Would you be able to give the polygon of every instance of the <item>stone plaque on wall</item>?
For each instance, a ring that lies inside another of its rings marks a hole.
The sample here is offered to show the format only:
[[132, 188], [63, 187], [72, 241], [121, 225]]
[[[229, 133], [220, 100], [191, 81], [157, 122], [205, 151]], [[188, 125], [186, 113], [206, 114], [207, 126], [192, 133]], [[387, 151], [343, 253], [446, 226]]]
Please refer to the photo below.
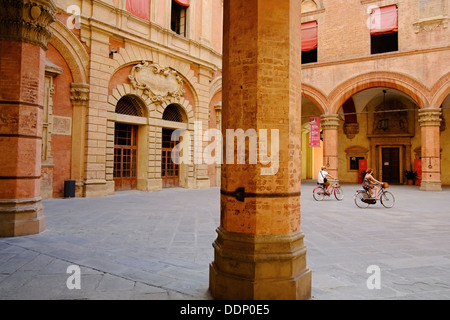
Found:
[[157, 64], [151, 64], [144, 60], [142, 63], [133, 67], [129, 78], [134, 88], [141, 89], [150, 96], [153, 102], [161, 102], [166, 100], [170, 102], [174, 99], [179, 99], [184, 92], [183, 87], [183, 81], [176, 71], [168, 67], [163, 67]]
[[70, 117], [54, 116], [53, 115], [52, 134], [61, 135], [71, 135], [71, 123], [72, 119]]

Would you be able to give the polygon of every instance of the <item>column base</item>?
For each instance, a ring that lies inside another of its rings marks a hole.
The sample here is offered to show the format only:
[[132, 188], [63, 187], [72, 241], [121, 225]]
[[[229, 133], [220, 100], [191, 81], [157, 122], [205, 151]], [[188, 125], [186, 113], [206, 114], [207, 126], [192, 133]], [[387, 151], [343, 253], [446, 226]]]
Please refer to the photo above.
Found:
[[422, 179], [420, 190], [423, 191], [442, 191], [442, 185], [441, 181], [423, 181]]
[[287, 235], [254, 235], [231, 233], [219, 227], [217, 240], [212, 244], [215, 250], [215, 259], [210, 266], [210, 291], [215, 299], [234, 300], [306, 300], [311, 298], [311, 281], [312, 273], [306, 266], [306, 248], [303, 243], [304, 233], [298, 232]]
[[13, 237], [37, 234], [45, 230], [46, 222], [43, 213], [43, 206], [41, 200], [41, 196], [37, 198], [24, 199], [0, 200], [0, 237]]
[[114, 181], [98, 180], [89, 180], [85, 182], [85, 190], [84, 194], [86, 198], [94, 197], [98, 197], [110, 195], [114, 194], [115, 190], [115, 188]]
[[204, 177], [197, 177], [197, 179], [195, 181], [195, 188], [200, 189], [205, 189], [210, 188], [210, 182], [209, 177], [202, 176]]
[[160, 191], [163, 189], [162, 184], [162, 179], [138, 179], [137, 184], [137, 189], [141, 191], [151, 192], [156, 191]]

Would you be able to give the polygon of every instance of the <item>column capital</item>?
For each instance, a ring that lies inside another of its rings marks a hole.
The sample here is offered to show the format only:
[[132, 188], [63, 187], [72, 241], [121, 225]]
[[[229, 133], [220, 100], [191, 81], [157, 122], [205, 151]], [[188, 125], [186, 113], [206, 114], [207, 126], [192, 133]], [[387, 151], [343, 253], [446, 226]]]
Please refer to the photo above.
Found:
[[49, 25], [56, 20], [56, 7], [53, 0], [0, 0], [0, 6], [3, 10], [0, 10], [0, 40], [8, 40], [32, 43], [39, 46], [45, 50], [48, 48], [48, 42], [52, 35]]
[[89, 84], [83, 83], [71, 83], [71, 88], [70, 93], [71, 91], [71, 96], [70, 98], [74, 106], [86, 106], [88, 102], [90, 89], [89, 88]]
[[321, 115], [321, 125], [322, 129], [326, 130], [329, 129], [333, 129], [337, 130], [339, 128], [340, 124], [340, 119], [338, 115], [336, 114], [324, 114], [326, 115]]
[[440, 108], [429, 108], [425, 109], [420, 109], [418, 113], [419, 115], [419, 119], [418, 121], [421, 127], [430, 126], [440, 126], [440, 124], [442, 120], [441, 118], [442, 112]]

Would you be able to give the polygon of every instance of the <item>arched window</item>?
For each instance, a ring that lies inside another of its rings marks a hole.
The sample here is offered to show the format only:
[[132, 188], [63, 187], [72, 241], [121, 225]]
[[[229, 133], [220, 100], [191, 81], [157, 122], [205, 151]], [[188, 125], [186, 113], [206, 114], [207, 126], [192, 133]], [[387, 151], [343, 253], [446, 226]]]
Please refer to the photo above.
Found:
[[138, 98], [131, 95], [127, 95], [127, 96], [122, 97], [118, 102], [116, 106], [115, 112], [119, 114], [127, 115], [132, 116], [143, 117], [144, 115], [142, 104], [138, 99]]
[[175, 104], [171, 104], [166, 107], [162, 118], [164, 120], [178, 122], [187, 122], [187, 118], [185, 113], [183, 109], [179, 106]]

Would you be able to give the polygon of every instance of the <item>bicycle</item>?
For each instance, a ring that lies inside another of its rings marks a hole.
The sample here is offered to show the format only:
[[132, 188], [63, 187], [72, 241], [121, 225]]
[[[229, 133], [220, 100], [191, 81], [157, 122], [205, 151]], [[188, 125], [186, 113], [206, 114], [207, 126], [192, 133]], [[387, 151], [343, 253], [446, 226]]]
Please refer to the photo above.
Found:
[[[378, 200], [372, 197], [369, 190], [367, 190], [361, 187], [356, 192], [354, 196], [354, 200], [356, 205], [360, 208], [366, 208], [370, 205], [375, 205]], [[379, 195], [379, 199], [382, 205], [386, 208], [392, 208], [395, 203], [395, 199], [394, 195], [390, 192], [385, 190], [390, 186], [386, 183], [382, 183], [384, 184], [379, 184], [381, 187], [378, 194]]]
[[320, 201], [324, 199], [326, 197], [324, 196], [329, 196], [334, 195], [337, 200], [339, 201], [343, 200], [344, 196], [344, 194], [343, 190], [339, 184], [338, 183], [334, 183], [330, 188], [330, 192], [328, 193], [326, 192], [326, 188], [323, 184], [319, 184], [313, 191], [313, 197], [316, 201]]

